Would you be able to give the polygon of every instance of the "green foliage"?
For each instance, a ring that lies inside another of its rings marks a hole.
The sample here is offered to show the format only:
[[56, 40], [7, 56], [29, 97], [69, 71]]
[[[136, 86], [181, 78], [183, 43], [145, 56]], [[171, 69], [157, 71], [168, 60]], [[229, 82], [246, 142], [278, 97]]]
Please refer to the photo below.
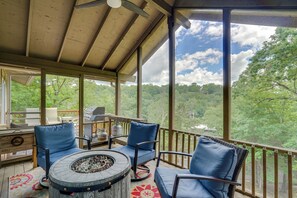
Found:
[[233, 137], [249, 141], [281, 147], [296, 149], [297, 136], [295, 135], [297, 126], [296, 122], [297, 110], [297, 58], [297, 29], [277, 28], [275, 33], [269, 41], [265, 42], [263, 48], [257, 52], [246, 69], [241, 75], [239, 79], [233, 86]]

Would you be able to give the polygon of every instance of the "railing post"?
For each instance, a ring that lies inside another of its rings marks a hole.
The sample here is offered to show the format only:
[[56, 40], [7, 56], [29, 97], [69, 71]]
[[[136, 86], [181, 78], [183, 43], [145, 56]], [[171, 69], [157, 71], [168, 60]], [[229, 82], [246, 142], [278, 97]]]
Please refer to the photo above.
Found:
[[292, 198], [293, 196], [293, 176], [292, 161], [292, 152], [288, 152], [288, 160], [287, 158], [288, 162], [287, 160], [288, 164], [288, 198]]
[[[174, 20], [174, 12], [172, 12], [172, 16], [168, 16], [168, 27], [169, 47], [169, 130], [168, 147], [171, 152], [173, 149], [173, 132], [174, 126], [175, 96], [175, 39]], [[172, 163], [172, 155], [169, 155], [168, 158], [170, 163]]]
[[274, 152], [274, 197], [277, 198], [278, 198], [278, 150], [275, 149]]
[[263, 148], [263, 149], [262, 153], [263, 152], [262, 156], [263, 160], [263, 198], [266, 198], [267, 196], [267, 153], [266, 148]]
[[256, 186], [256, 162], [255, 158], [256, 158], [255, 154], [256, 150], [255, 152], [255, 147], [253, 144], [251, 147], [251, 162], [252, 178], [251, 185], [252, 195], [255, 196], [256, 192], [255, 188]]

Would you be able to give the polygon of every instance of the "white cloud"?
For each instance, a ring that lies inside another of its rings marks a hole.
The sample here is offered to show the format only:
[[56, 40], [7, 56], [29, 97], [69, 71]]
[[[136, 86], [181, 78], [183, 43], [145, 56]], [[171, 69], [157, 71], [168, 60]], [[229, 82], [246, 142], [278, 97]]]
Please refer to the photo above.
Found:
[[184, 55], [181, 59], [176, 61], [176, 72], [180, 72], [184, 70], [194, 69], [199, 66], [206, 65], [206, 64], [211, 65], [219, 63], [219, 61], [222, 56], [222, 52], [216, 49], [215, 49], [210, 48], [205, 51], [199, 51], [189, 55], [189, 54]]
[[186, 35], [192, 35], [194, 36], [200, 33], [203, 27], [203, 22], [198, 20], [190, 20], [191, 24], [191, 28], [186, 31]]
[[240, 74], [246, 69], [249, 62], [249, 60], [254, 54], [255, 53], [251, 50], [246, 50], [248, 51], [242, 51], [238, 54], [232, 54], [231, 57], [231, 78], [232, 82], [237, 81], [239, 77]]
[[[201, 85], [208, 83], [222, 84], [223, 75], [221, 70], [216, 72], [208, 71], [205, 66], [211, 67], [211, 65], [218, 64], [222, 56], [222, 52], [216, 49], [210, 48], [204, 51], [198, 51], [192, 54], [184, 54], [181, 58], [176, 61], [176, 71], [179, 75], [176, 76], [176, 83], [185, 84], [190, 84], [194, 82]], [[249, 62], [249, 60], [262, 45], [265, 40], [266, 42], [273, 33], [274, 35], [275, 27], [267, 27], [251, 25], [244, 25], [232, 24], [231, 28], [232, 42], [237, 44], [242, 47], [248, 47], [246, 51], [241, 51], [237, 54], [231, 54], [232, 68], [231, 72], [232, 76], [232, 82], [236, 81], [241, 73], [245, 70]], [[168, 54], [168, 42], [165, 42], [161, 47], [146, 63], [143, 68], [143, 83], [150, 83], [160, 85], [169, 83]], [[220, 23], [211, 22], [207, 23], [199, 21], [191, 21], [192, 25], [191, 30], [185, 30], [182, 26], [177, 30], [176, 35], [177, 40], [176, 44], [178, 45], [185, 35], [191, 35], [194, 39], [198, 37], [203, 38], [210, 35], [213, 38], [222, 37], [222, 24]]]
[[252, 50], [257, 50], [262, 47], [263, 43], [263, 42], [268, 40], [270, 36], [274, 34], [276, 27], [271, 27], [252, 25], [233, 24], [231, 27], [231, 38], [232, 42], [237, 43], [242, 47], [245, 46], [251, 46]]
[[209, 84], [207, 83], [222, 84], [223, 82], [223, 75], [221, 71], [219, 72], [212, 72], [207, 70], [203, 68], [197, 67], [199, 68], [194, 69], [192, 72], [181, 75], [176, 76], [176, 83], [189, 85], [193, 83], [197, 83], [198, 85]]
[[166, 41], [150, 59], [144, 64], [143, 69], [143, 83], [160, 84], [167, 84], [169, 83], [168, 78], [169, 63], [168, 48], [168, 41]]

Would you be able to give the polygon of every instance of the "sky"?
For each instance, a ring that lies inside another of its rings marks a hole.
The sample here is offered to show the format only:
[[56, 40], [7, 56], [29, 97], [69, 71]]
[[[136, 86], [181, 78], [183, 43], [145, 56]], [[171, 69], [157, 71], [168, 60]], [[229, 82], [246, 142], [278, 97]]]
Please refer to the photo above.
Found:
[[[222, 62], [223, 58], [222, 43], [222, 23], [191, 20], [191, 28], [187, 30], [182, 27], [176, 30], [176, 83], [189, 85], [193, 83], [200, 85], [211, 83], [219, 84], [223, 84]], [[231, 24], [231, 70], [232, 82], [238, 80], [240, 74], [246, 69], [250, 59], [263, 45], [263, 42], [269, 40], [270, 36], [274, 34], [276, 27], [236, 24]], [[168, 40], [156, 52], [143, 66], [143, 83], [148, 84], [163, 85], [169, 83], [168, 56]]]

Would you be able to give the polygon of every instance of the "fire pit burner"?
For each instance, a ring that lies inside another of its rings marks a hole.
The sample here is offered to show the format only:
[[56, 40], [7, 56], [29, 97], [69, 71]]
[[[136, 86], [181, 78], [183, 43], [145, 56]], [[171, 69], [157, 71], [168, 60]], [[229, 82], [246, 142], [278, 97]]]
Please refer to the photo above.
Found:
[[94, 156], [90, 156], [83, 158], [79, 159], [72, 164], [71, 167], [72, 170], [78, 173], [93, 173], [102, 171], [107, 169], [111, 167], [114, 163], [113, 159], [111, 157], [104, 155], [92, 155]]

